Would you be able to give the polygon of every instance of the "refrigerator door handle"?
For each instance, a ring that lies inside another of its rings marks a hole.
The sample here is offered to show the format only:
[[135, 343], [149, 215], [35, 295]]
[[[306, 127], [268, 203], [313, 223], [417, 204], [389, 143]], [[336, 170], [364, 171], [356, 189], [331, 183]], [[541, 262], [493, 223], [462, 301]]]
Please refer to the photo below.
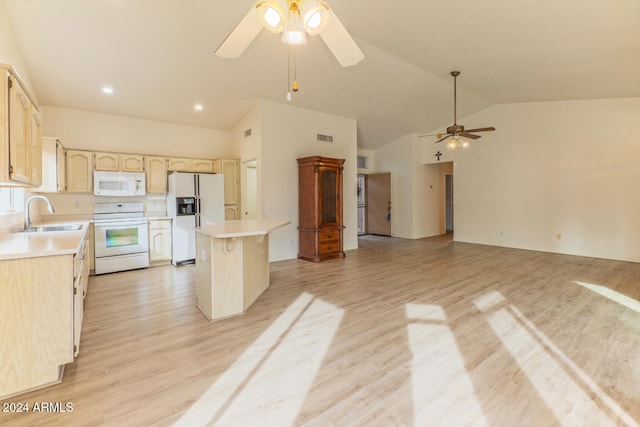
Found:
[[201, 223], [200, 225], [200, 214], [196, 214], [195, 217], [195, 225], [196, 227], [200, 227]]
[[198, 174], [194, 174], [194, 187], [196, 199], [200, 194], [199, 185], [199, 176]]

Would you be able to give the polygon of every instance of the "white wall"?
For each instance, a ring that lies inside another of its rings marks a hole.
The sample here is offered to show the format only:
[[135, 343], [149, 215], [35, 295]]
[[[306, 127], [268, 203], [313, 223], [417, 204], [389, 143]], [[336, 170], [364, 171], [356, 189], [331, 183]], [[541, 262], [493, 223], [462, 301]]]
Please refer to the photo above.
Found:
[[[298, 249], [298, 171], [297, 158], [314, 155], [345, 159], [343, 188], [344, 246], [345, 250], [357, 248], [357, 154], [357, 124], [354, 120], [262, 100], [262, 154], [259, 164], [262, 187], [262, 218], [291, 220], [292, 224], [283, 229], [274, 231], [270, 238], [270, 257], [272, 261], [296, 258]], [[319, 133], [333, 136], [333, 143], [318, 142], [315, 137]]]
[[[446, 234], [446, 180], [445, 176], [448, 174], [453, 174], [453, 162], [447, 162], [425, 165], [421, 163], [420, 155], [417, 155], [413, 157], [414, 167], [413, 215], [413, 230], [412, 235], [416, 238], [427, 237]], [[421, 151], [418, 145], [413, 152], [418, 153]]]
[[392, 222], [392, 236], [411, 239], [420, 238], [443, 234], [446, 232], [444, 215], [445, 203], [445, 173], [452, 173], [452, 162], [447, 162], [431, 165], [425, 165], [423, 159], [424, 141], [415, 134], [409, 134], [376, 150], [374, 155], [376, 172], [390, 172], [391, 176]]
[[[258, 207], [262, 205], [262, 146], [262, 105], [258, 102], [236, 125], [232, 131], [232, 136], [234, 148], [236, 155], [233, 157], [241, 159], [241, 192], [242, 196], [241, 205], [242, 218], [245, 218], [246, 206], [247, 185], [244, 168], [245, 162], [255, 159], [257, 164], [255, 172], [257, 189], [255, 190], [257, 195], [255, 203]], [[262, 211], [258, 209], [256, 212], [256, 218], [260, 219], [262, 216]], [[243, 136], [246, 129], [251, 129], [251, 135], [247, 137]]]
[[460, 241], [640, 262], [640, 189], [640, 145], [636, 136], [640, 115], [640, 98], [612, 99], [496, 105], [462, 120], [466, 127], [495, 126], [497, 131], [485, 135], [466, 151], [455, 153], [455, 240]]
[[230, 132], [127, 117], [43, 105], [43, 136], [58, 137], [66, 148], [147, 154], [166, 156], [203, 158], [212, 159], [222, 157], [237, 157]]
[[412, 164], [413, 138], [412, 135], [407, 135], [376, 150], [375, 151], [375, 165], [374, 170], [377, 172], [389, 172], [391, 177], [391, 201], [392, 205], [391, 218], [391, 233], [393, 237], [409, 238], [413, 238], [413, 168], [409, 166]]
[[[37, 95], [34, 90], [29, 78], [20, 49], [15, 38], [10, 21], [9, 21], [4, 0], [0, 0], [0, 63], [13, 66], [36, 102], [37, 100]], [[0, 232], [10, 231], [12, 227], [23, 223], [24, 217], [24, 213], [16, 213], [0, 215]]]
[[13, 32], [12, 26], [9, 20], [4, 0], [0, 0], [0, 63], [13, 66], [21, 79], [24, 82], [33, 98], [37, 101], [37, 96], [31, 83], [28, 72], [26, 68], [22, 54]]

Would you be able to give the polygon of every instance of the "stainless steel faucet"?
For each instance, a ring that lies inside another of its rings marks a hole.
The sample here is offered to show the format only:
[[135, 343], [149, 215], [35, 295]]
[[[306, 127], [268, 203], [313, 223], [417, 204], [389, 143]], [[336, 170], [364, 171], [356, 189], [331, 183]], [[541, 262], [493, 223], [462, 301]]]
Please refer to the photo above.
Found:
[[32, 226], [32, 222], [30, 216], [30, 204], [32, 200], [37, 199], [42, 199], [46, 201], [48, 205], [48, 213], [54, 213], [55, 211], [49, 199], [44, 196], [40, 195], [36, 195], [31, 197], [26, 201], [25, 208], [25, 231], [31, 230]]

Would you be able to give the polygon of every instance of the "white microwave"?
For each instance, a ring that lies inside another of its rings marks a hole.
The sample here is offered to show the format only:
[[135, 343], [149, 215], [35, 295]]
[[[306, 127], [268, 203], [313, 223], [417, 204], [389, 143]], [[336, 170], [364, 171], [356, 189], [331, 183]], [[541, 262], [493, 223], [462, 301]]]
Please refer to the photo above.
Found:
[[94, 178], [94, 195], [105, 196], [141, 196], [146, 194], [146, 182], [144, 173], [126, 172], [107, 172], [95, 171], [93, 176]]

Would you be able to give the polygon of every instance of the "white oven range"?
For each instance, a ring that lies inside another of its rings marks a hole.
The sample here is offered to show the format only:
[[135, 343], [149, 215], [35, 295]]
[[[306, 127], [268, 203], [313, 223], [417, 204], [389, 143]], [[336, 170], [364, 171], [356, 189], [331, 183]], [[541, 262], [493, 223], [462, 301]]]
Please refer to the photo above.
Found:
[[102, 274], [141, 268], [149, 267], [148, 226], [148, 220], [144, 215], [144, 203], [130, 202], [122, 203], [95, 203], [94, 208], [95, 252], [95, 274]]

